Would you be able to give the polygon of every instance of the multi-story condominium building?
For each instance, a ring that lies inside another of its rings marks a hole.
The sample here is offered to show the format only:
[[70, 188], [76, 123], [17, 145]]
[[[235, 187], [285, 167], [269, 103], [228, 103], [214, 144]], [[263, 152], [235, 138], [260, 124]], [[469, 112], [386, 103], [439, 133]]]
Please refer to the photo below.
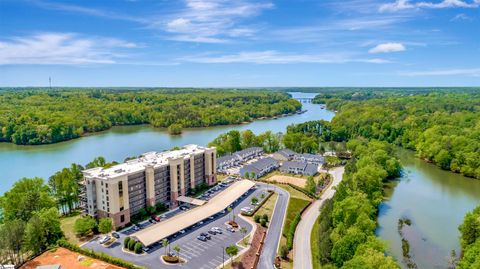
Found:
[[161, 203], [174, 208], [178, 206], [177, 200], [179, 196], [187, 195], [191, 189], [203, 183], [210, 185], [216, 184], [216, 149], [203, 147], [195, 145], [188, 145], [180, 149], [162, 152], [147, 152], [140, 157], [106, 169], [99, 167], [83, 171], [85, 196], [83, 200], [83, 205], [87, 214], [97, 218], [107, 217], [112, 218], [115, 227], [121, 227], [130, 222], [130, 217], [139, 213], [141, 209]]
[[321, 166], [325, 163], [325, 159], [323, 156], [319, 155], [312, 154], [306, 153], [302, 153], [304, 154], [296, 154], [292, 157], [294, 161], [311, 163], [312, 164], [316, 164], [320, 166]]
[[305, 162], [289, 161], [285, 161], [278, 170], [283, 173], [298, 174], [308, 176], [313, 176], [317, 174], [318, 172], [318, 165], [316, 164], [309, 163]]
[[267, 158], [260, 159], [250, 164], [246, 165], [241, 168], [240, 169], [240, 176], [245, 177], [253, 179], [257, 179], [270, 172], [278, 168], [279, 167], [279, 163], [277, 161], [270, 157], [265, 157]]

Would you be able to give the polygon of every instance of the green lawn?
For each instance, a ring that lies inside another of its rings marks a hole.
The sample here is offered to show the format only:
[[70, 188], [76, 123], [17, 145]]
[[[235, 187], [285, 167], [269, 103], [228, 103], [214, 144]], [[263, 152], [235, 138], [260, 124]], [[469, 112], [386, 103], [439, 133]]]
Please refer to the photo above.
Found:
[[293, 197], [290, 197], [290, 200], [288, 205], [286, 217], [285, 222], [282, 233], [286, 238], [286, 233], [288, 232], [290, 225], [290, 224], [298, 213], [302, 211], [310, 202], [310, 200], [306, 200]]
[[74, 232], [74, 224], [77, 219], [81, 217], [80, 213], [75, 214], [70, 216], [60, 218], [61, 228], [65, 235], [66, 239], [70, 242], [74, 244], [79, 245], [84, 242], [78, 238], [76, 236]]

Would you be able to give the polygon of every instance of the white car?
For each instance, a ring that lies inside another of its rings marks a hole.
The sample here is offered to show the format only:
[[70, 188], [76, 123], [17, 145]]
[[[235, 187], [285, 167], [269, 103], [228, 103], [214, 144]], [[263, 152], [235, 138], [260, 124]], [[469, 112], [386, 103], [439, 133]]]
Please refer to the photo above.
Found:
[[107, 235], [108, 236], [104, 236], [104, 237], [100, 239], [99, 243], [101, 244], [105, 244], [106, 243], [111, 239], [111, 237]]

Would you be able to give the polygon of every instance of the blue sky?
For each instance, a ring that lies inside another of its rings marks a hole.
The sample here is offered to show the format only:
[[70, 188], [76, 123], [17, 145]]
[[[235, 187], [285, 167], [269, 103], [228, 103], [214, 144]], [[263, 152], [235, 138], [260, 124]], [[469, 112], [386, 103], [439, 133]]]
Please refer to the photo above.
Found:
[[203, 87], [322, 86], [480, 86], [480, 0], [343, 0], [134, 0], [70, 1], [48, 0], [0, 0], [0, 86], [47, 86], [49, 76], [54, 86], [114, 86]]

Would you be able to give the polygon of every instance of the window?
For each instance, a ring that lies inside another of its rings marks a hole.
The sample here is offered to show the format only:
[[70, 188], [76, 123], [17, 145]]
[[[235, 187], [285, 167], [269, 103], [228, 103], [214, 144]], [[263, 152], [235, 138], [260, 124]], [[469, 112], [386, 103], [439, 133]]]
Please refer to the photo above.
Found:
[[123, 205], [121, 208], [120, 206], [120, 211], [123, 211], [124, 209]]
[[108, 188], [108, 183], [105, 184], [106, 188]]
[[124, 222], [125, 221], [125, 217], [126, 216], [122, 215], [120, 217], [120, 222]]

